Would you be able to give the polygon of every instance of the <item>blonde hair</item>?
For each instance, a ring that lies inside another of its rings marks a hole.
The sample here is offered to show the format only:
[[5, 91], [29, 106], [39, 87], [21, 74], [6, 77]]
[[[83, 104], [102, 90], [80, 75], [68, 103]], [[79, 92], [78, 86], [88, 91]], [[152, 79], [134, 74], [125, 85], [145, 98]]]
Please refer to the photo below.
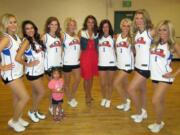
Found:
[[143, 17], [144, 22], [145, 26], [145, 29], [148, 30], [153, 28], [153, 26], [149, 13], [148, 14], [147, 10], [143, 9], [140, 9], [136, 11], [135, 14], [133, 21], [133, 31], [135, 34], [138, 30], [138, 26], [137, 28], [135, 20], [137, 14], [141, 14]]
[[128, 39], [129, 43], [133, 44], [132, 43], [132, 39], [133, 41], [132, 36], [133, 36], [132, 29], [132, 22], [129, 18], [125, 18], [121, 20], [120, 25], [121, 30], [122, 28], [122, 26], [124, 22], [127, 22], [130, 27], [128, 34]]
[[16, 18], [15, 15], [7, 13], [5, 14], [2, 16], [1, 15], [0, 22], [0, 30], [2, 33], [7, 32], [7, 28], [9, 23], [10, 18], [13, 18], [11, 17]]
[[70, 22], [74, 22], [77, 27], [77, 23], [75, 19], [70, 17], [66, 18], [66, 19], [64, 23], [66, 33], [68, 29], [68, 25]]
[[154, 39], [154, 43], [152, 47], [155, 47], [156, 48], [161, 41], [161, 37], [160, 39], [158, 32], [160, 28], [164, 25], [167, 26], [169, 34], [168, 41], [167, 41], [169, 48], [170, 51], [173, 51], [175, 43], [175, 30], [173, 25], [171, 21], [167, 20], [164, 20], [162, 21], [157, 25], [156, 30], [157, 35], [156, 36]]

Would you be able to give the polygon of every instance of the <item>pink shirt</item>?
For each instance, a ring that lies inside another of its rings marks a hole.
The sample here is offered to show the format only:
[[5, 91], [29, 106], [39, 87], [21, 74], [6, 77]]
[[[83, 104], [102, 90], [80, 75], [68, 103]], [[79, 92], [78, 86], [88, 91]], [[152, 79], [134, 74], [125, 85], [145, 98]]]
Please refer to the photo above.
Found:
[[64, 83], [63, 79], [60, 79], [58, 80], [53, 79], [51, 80], [50, 81], [48, 84], [49, 89], [52, 91], [52, 98], [55, 100], [62, 100], [64, 96], [64, 93], [62, 92], [58, 92], [58, 89], [62, 89], [64, 84]]

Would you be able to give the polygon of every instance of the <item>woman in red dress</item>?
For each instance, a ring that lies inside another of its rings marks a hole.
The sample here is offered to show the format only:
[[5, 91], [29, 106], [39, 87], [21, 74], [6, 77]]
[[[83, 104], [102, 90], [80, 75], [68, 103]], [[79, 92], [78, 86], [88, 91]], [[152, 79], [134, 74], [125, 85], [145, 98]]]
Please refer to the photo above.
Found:
[[97, 22], [95, 17], [91, 15], [90, 15], [85, 18], [85, 19], [82, 31], [80, 32], [80, 36], [81, 52], [80, 60], [81, 74], [84, 80], [84, 86], [86, 101], [87, 104], [90, 104], [93, 99], [91, 95], [91, 91], [93, 84], [93, 77], [96, 75], [98, 75], [98, 54], [97, 50], [98, 38], [97, 30], [98, 32]]

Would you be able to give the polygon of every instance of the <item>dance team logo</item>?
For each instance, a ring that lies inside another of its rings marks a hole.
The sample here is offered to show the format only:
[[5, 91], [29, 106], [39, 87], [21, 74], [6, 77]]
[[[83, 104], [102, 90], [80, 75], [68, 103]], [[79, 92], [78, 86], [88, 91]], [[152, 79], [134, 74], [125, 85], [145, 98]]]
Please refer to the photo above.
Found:
[[116, 43], [116, 47], [121, 47], [128, 48], [129, 44], [128, 46], [128, 42], [124, 41], [121, 42], [117, 44]]
[[50, 45], [50, 48], [58, 47], [61, 46], [61, 42], [60, 41], [56, 41]]
[[146, 42], [143, 37], [141, 37], [137, 39], [135, 43], [138, 44], [145, 45], [146, 43]]
[[97, 44], [100, 46], [112, 47], [111, 46], [111, 45], [109, 41], [104, 41], [104, 42]]

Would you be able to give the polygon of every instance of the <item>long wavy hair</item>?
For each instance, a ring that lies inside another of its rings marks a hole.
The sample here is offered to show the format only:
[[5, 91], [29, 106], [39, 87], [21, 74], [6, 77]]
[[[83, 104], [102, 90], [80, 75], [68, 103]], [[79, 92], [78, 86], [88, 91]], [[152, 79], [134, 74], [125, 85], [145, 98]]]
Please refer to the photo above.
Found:
[[98, 32], [98, 26], [96, 18], [92, 15], [88, 15], [85, 19], [84, 21], [82, 30], [87, 30], [87, 23], [89, 19], [93, 19], [94, 21], [94, 27], [93, 31], [95, 35], [96, 36]]
[[156, 33], [157, 33], [154, 39], [154, 43], [151, 48], [154, 48], [155, 47], [156, 49], [159, 44], [159, 43], [163, 42], [160, 40], [162, 40], [159, 35], [158, 33], [159, 29], [163, 26], [167, 26], [169, 35], [167, 43], [168, 43], [169, 49], [172, 53], [174, 50], [174, 46], [176, 42], [175, 41], [175, 30], [173, 25], [171, 21], [168, 20], [164, 20], [160, 22], [156, 27]]
[[131, 45], [133, 42], [133, 37], [132, 26], [132, 22], [129, 18], [125, 18], [121, 20], [120, 25], [121, 30], [122, 28], [122, 26], [124, 22], [128, 22], [127, 23], [129, 26], [130, 27], [129, 30], [127, 37], [128, 39], [128, 41]]
[[147, 10], [143, 9], [140, 9], [136, 11], [135, 14], [133, 21], [133, 32], [136, 33], [139, 29], [136, 24], [136, 16], [137, 14], [141, 14], [143, 17], [144, 22], [145, 26], [145, 29], [148, 30], [153, 28], [153, 26], [149, 13], [148, 14]]
[[59, 21], [56, 17], [49, 17], [46, 21], [44, 31], [45, 33], [49, 33], [50, 31], [49, 25], [54, 21], [56, 21], [58, 26], [57, 31], [56, 29], [55, 35], [60, 38], [61, 36], [60, 31], [61, 33], [61, 29]]
[[35, 42], [34, 43], [33, 37], [28, 36], [26, 33], [26, 27], [25, 29], [26, 25], [28, 25], [29, 24], [33, 26], [35, 32], [34, 37], [35, 40], [39, 45], [41, 45], [43, 51], [45, 51], [46, 48], [44, 44], [43, 45], [43, 40], [42, 42], [39, 32], [38, 34], [38, 29], [36, 25], [31, 21], [29, 20], [25, 20], [24, 22], [23, 20], [22, 27], [22, 33], [24, 37], [28, 40], [31, 46], [34, 51], [37, 51], [35, 46]]
[[107, 19], [105, 19], [101, 21], [99, 27], [99, 37], [97, 38], [101, 39], [102, 38], [104, 34], [103, 29], [104, 24], [108, 24], [109, 28], [109, 34], [112, 38], [113, 37], [113, 33], [114, 34], [112, 26], [109, 20]]

